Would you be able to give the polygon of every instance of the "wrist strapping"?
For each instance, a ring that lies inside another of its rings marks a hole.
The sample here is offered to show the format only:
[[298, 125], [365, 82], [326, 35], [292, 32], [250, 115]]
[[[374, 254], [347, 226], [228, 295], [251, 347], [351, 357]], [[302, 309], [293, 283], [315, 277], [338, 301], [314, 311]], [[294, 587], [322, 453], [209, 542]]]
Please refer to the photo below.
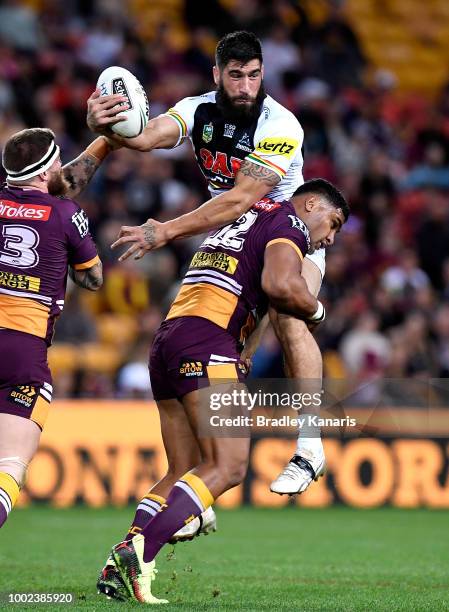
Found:
[[318, 323], [319, 322], [323, 321], [325, 317], [325, 309], [322, 303], [318, 300], [318, 307], [316, 311], [313, 315], [308, 318], [309, 321]]
[[85, 151], [86, 153], [95, 158], [100, 162], [104, 160], [104, 159], [108, 154], [111, 150], [111, 148], [104, 136], [100, 136], [93, 141], [93, 142], [89, 144]]

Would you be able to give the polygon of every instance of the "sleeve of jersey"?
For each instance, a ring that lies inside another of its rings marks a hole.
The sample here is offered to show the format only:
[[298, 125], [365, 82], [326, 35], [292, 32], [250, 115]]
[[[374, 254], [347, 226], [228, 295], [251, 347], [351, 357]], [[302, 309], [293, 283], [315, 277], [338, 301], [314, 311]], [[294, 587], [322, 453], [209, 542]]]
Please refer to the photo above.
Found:
[[301, 147], [303, 142], [303, 131], [298, 121], [293, 118], [281, 122], [273, 120], [273, 122], [267, 121], [266, 125], [260, 132], [255, 134], [256, 149], [245, 158], [253, 163], [274, 171], [282, 180]]
[[87, 215], [78, 205], [73, 202], [69, 201], [66, 205], [63, 217], [64, 231], [66, 236], [68, 249], [68, 262], [71, 267], [77, 270], [81, 270], [90, 268], [100, 261], [95, 244], [89, 231], [89, 224]]
[[305, 234], [299, 226], [297, 217], [285, 215], [283, 213], [277, 217], [279, 217], [268, 229], [265, 240], [266, 244], [265, 248], [268, 248], [272, 245], [280, 243], [285, 244], [294, 250], [300, 259], [302, 260], [308, 251], [308, 242]]
[[177, 123], [179, 130], [179, 138], [175, 146], [178, 146], [186, 137], [190, 137], [193, 129], [194, 120], [194, 116], [197, 104], [196, 105], [195, 99], [189, 98], [185, 98], [177, 103], [174, 107], [170, 108], [165, 115], [173, 119]]

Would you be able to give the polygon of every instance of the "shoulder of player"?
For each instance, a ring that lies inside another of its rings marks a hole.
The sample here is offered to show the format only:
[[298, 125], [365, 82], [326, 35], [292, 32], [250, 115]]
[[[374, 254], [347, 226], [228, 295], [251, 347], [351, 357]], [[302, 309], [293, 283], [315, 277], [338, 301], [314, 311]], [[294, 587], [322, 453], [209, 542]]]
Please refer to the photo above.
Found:
[[167, 111], [169, 113], [172, 111], [176, 111], [176, 107], [182, 107], [186, 109], [188, 108], [194, 111], [199, 105], [204, 104], [215, 103], [216, 91], [211, 91], [200, 95], [187, 97], [181, 100]]
[[280, 226], [284, 226], [289, 228], [293, 227], [307, 236], [309, 232], [307, 227], [303, 221], [298, 217], [295, 209], [290, 199], [278, 202], [273, 202], [273, 208], [270, 212], [273, 222]]
[[63, 225], [66, 221], [71, 221], [73, 216], [81, 210], [80, 206], [74, 201], [68, 198], [61, 196], [53, 196], [51, 202], [54, 213]]
[[263, 123], [271, 123], [278, 122], [290, 124], [302, 130], [301, 124], [295, 115], [269, 95], [267, 95], [264, 101], [261, 114], [261, 119]]
[[52, 196], [52, 203], [53, 207], [58, 213], [61, 217], [72, 214], [77, 211], [80, 210], [80, 206], [73, 200], [69, 198], [62, 196]]

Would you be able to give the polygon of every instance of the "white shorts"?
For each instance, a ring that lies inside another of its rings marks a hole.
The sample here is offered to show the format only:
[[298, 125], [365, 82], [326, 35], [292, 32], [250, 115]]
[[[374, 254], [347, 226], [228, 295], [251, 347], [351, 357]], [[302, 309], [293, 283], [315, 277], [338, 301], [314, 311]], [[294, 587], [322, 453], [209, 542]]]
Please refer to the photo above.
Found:
[[323, 280], [325, 273], [325, 268], [326, 264], [325, 259], [326, 254], [324, 248], [322, 248], [317, 250], [312, 254], [305, 256], [310, 260], [317, 266], [320, 271]]

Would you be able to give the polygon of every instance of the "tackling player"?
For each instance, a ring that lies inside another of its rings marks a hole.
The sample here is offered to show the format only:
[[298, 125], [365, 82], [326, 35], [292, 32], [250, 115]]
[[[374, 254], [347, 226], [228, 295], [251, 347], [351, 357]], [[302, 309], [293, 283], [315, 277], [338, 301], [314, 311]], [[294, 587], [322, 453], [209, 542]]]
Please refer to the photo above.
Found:
[[[249, 453], [249, 437], [214, 436], [200, 428], [211, 417], [200, 403], [200, 389], [221, 381], [244, 381], [247, 371], [240, 354], [240, 345], [254, 327], [256, 315], [267, 311], [268, 304], [276, 310], [312, 323], [321, 319], [324, 307], [309, 290], [300, 272], [305, 255], [324, 245], [329, 247], [350, 213], [342, 195], [329, 183], [319, 179], [304, 184], [299, 188], [291, 202], [278, 203], [266, 198], [258, 202], [236, 221], [208, 236], [193, 257], [180, 289], [165, 320], [156, 334], [150, 356], [150, 374], [153, 391], [161, 417], [162, 436], [165, 444], [179, 445], [178, 433], [182, 432], [182, 453], [193, 456], [199, 454], [195, 465], [185, 472], [178, 474], [175, 483], [170, 473], [152, 489], [163, 501], [155, 515], [137, 534], [130, 532], [125, 540], [112, 549], [113, 558], [130, 597], [146, 603], [165, 603], [151, 595], [151, 583], [155, 575], [155, 556], [176, 531], [199, 516], [225, 491], [239, 484], [245, 476]], [[110, 590], [102, 590], [111, 596], [116, 595], [113, 584]]]
[[[216, 65], [212, 71], [217, 90], [182, 100], [166, 113], [150, 121], [142, 134], [135, 138], [121, 138], [108, 131], [108, 136], [121, 145], [143, 151], [175, 147], [190, 138], [200, 168], [207, 181], [212, 198], [196, 210], [166, 223], [159, 223], [152, 218], [140, 227], [123, 227], [116, 245], [134, 243], [120, 259], [134, 255], [137, 259], [150, 250], [162, 246], [168, 241], [185, 236], [199, 234], [234, 221], [264, 196], [279, 201], [288, 199], [303, 182], [302, 172], [303, 160], [301, 149], [303, 142], [303, 131], [296, 117], [264, 92], [261, 42], [251, 33], [242, 31], [229, 34], [219, 41], [216, 51]], [[289, 376], [310, 382], [321, 390], [322, 360], [319, 348], [304, 322], [285, 315], [275, 320], [275, 330], [281, 341]], [[271, 487], [274, 492], [291, 493], [304, 490], [324, 465], [323, 447], [320, 438], [299, 438], [295, 456]], [[121, 95], [101, 96], [97, 89], [88, 100], [88, 125], [94, 131], [103, 132], [122, 119], [115, 116], [123, 109], [116, 104], [126, 101]], [[320, 288], [325, 265], [323, 248], [305, 258], [302, 273], [311, 292], [317, 297]], [[244, 357], [250, 357], [257, 346], [253, 336], [246, 348]], [[168, 455], [181, 463], [182, 458], [175, 448]]]
[[[18, 497], [28, 466], [36, 451], [52, 398], [52, 378], [47, 362], [47, 350], [51, 342], [56, 319], [63, 310], [67, 276], [67, 270], [76, 285], [94, 291], [102, 286], [102, 266], [88, 228], [88, 220], [83, 210], [73, 200], [57, 197], [73, 188], [66, 181], [60, 159], [60, 152], [52, 130], [33, 128], [16, 133], [6, 142], [3, 152], [2, 164], [7, 174], [7, 183], [0, 189], [0, 527], [4, 524]], [[91, 167], [78, 175], [77, 164], [95, 166], [88, 149], [68, 172], [74, 181], [91, 172]], [[94, 149], [107, 147], [105, 142], [96, 142]]]

